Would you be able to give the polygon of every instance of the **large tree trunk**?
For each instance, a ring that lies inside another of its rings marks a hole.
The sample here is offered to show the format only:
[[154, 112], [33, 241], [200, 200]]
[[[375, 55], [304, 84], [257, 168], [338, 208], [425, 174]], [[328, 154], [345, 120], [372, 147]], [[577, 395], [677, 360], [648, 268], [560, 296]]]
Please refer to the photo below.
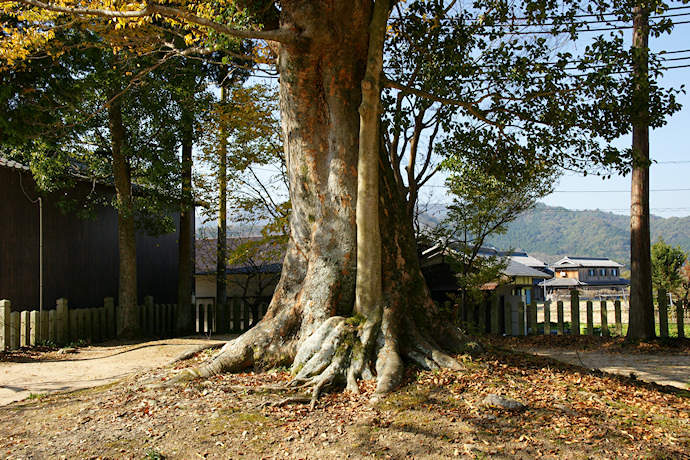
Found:
[[[418, 263], [412, 229], [394, 179], [392, 169], [384, 155], [379, 156], [379, 214], [382, 245], [381, 260], [382, 310], [363, 304], [354, 317], [357, 261], [356, 230], [356, 207], [358, 176], [359, 112], [369, 44], [368, 27], [372, 18], [372, 3], [360, 1], [322, 4], [318, 2], [282, 2], [281, 27], [303, 32], [296, 45], [277, 45], [283, 132], [292, 206], [290, 239], [280, 281], [266, 315], [258, 325], [225, 347], [211, 362], [196, 371], [200, 375], [237, 370], [254, 365], [268, 366], [293, 364], [296, 383], [314, 384], [316, 397], [323, 386], [333, 384], [345, 385], [357, 392], [357, 379], [371, 377], [375, 368], [378, 378], [378, 394], [385, 394], [397, 385], [402, 375], [402, 357], [408, 358], [427, 368], [442, 366], [457, 368], [458, 363], [440, 350], [457, 349], [464, 336], [447, 322], [439, 323]], [[359, 254], [360, 257], [378, 257], [374, 254]]]
[[111, 152], [117, 204], [118, 218], [119, 258], [119, 289], [117, 315], [117, 337], [129, 338], [139, 334], [140, 328], [137, 301], [136, 231], [131, 179], [131, 168], [128, 160], [123, 150], [124, 132], [120, 99], [111, 97], [111, 102], [108, 106], [108, 118], [111, 140]]
[[193, 326], [191, 306], [192, 284], [194, 267], [193, 262], [193, 237], [194, 225], [192, 179], [193, 117], [189, 114], [183, 114], [184, 121], [182, 137], [181, 180], [180, 221], [180, 230], [178, 244], [178, 310], [176, 327], [178, 334], [185, 334], [193, 332]]

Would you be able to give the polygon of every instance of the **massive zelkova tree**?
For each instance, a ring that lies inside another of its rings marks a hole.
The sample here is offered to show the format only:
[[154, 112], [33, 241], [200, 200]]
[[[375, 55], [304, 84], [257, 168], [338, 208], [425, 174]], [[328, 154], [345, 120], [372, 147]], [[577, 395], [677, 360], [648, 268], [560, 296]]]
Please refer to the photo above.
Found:
[[[173, 3], [120, 3], [114, 2], [44, 3], [38, 0], [20, 0], [3, 4], [5, 13], [17, 15], [30, 10], [24, 19], [35, 22], [39, 14], [71, 14], [112, 23], [120, 30], [141, 25], [155, 31], [169, 22], [185, 24], [188, 42], [211, 51], [238, 39], [260, 40], [268, 47], [253, 56], [273, 56], [280, 79], [280, 108], [291, 204], [290, 235], [281, 278], [266, 315], [259, 324], [228, 344], [209, 362], [192, 372], [199, 377], [256, 366], [292, 365], [295, 383], [314, 386], [314, 399], [326, 385], [343, 385], [358, 392], [357, 380], [377, 376], [377, 395], [385, 395], [401, 381], [404, 360], [429, 368], [461, 368], [452, 355], [468, 343], [464, 334], [437, 312], [420, 271], [411, 223], [387, 154], [380, 152], [380, 90], [385, 84], [406, 91], [416, 90], [383, 77], [384, 43], [392, 7], [390, 0]], [[461, 100], [415, 91], [418, 95], [461, 107], [465, 114], [493, 128], [492, 135], [471, 137], [466, 143], [489, 141], [504, 143], [512, 138], [516, 156], [528, 152], [510, 128], [513, 120], [533, 126], [553, 126], [556, 130], [545, 130], [540, 142], [561, 145], [569, 140], [561, 137], [572, 128], [577, 136], [586, 132], [577, 122], [597, 121], [583, 98], [574, 95], [586, 83], [568, 87], [552, 83], [563, 78], [569, 58], [560, 54], [554, 66], [542, 69], [542, 80], [552, 86], [541, 91], [513, 85], [518, 95], [500, 94], [490, 88], [476, 100], [470, 95]], [[4, 48], [21, 57], [23, 47], [51, 38], [44, 29], [18, 30], [16, 40], [6, 39]], [[474, 22], [483, 23], [489, 12], [497, 11], [504, 22], [512, 18], [509, 4], [490, 2]], [[545, 24], [549, 16], [539, 12], [544, 5], [527, 3], [523, 19]], [[610, 137], [619, 134], [618, 124], [603, 114], [600, 135]], [[519, 76], [530, 60], [522, 58], [515, 66], [488, 70], [495, 75], [506, 71]], [[545, 109], [571, 102], [576, 107], [558, 119]], [[594, 71], [590, 77], [601, 86], [615, 87], [604, 73]], [[618, 94], [606, 90], [604, 108], [611, 111]], [[568, 16], [552, 24], [568, 27]], [[506, 48], [499, 46], [491, 52], [504, 55]], [[496, 38], [492, 31], [486, 36], [489, 42]], [[614, 65], [609, 62], [604, 70], [611, 71]]]

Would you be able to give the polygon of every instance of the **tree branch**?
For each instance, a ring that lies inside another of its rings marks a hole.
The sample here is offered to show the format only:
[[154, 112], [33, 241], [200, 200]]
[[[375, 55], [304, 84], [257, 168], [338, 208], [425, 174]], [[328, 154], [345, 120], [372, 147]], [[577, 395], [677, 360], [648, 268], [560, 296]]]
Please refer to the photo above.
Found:
[[182, 22], [188, 22], [209, 28], [220, 33], [243, 39], [253, 39], [273, 41], [288, 44], [295, 44], [297, 40], [297, 33], [283, 29], [263, 30], [255, 30], [237, 29], [229, 27], [180, 9], [163, 6], [155, 3], [147, 3], [143, 9], [124, 11], [78, 7], [67, 7], [44, 2], [39, 0], [12, 0], [13, 2], [46, 10], [65, 14], [91, 16], [110, 18], [136, 19], [158, 15]]

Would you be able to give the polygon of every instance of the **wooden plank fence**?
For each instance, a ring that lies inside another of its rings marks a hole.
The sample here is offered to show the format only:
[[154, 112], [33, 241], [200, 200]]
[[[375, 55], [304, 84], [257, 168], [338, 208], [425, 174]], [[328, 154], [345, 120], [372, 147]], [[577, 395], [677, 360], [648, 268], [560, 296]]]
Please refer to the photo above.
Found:
[[[549, 334], [560, 335], [568, 334], [575, 335], [596, 335], [607, 336], [623, 334], [623, 327], [628, 317], [627, 307], [621, 304], [620, 300], [612, 301], [581, 301], [578, 290], [572, 290], [570, 302], [533, 302], [527, 305], [513, 298], [498, 297], [493, 299], [490, 304], [480, 306], [473, 322], [478, 332], [507, 335]], [[678, 337], [685, 337], [685, 325], [690, 323], [690, 308], [677, 301], [671, 309], [667, 304], [667, 293], [659, 289], [658, 296], [658, 304], [655, 310], [655, 321], [659, 328], [659, 337], [669, 337], [670, 325], [675, 323]]]
[[219, 304], [198, 302], [195, 309], [196, 327], [196, 332], [210, 335], [214, 333], [223, 334], [239, 334], [253, 327], [265, 314], [271, 299], [270, 297], [241, 297], [237, 296], [229, 299], [225, 304]]

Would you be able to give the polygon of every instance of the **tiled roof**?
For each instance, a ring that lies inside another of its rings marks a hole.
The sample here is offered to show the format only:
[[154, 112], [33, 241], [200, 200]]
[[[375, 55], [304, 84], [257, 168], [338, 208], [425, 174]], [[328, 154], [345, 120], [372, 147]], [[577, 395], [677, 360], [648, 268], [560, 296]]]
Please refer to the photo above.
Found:
[[511, 259], [516, 261], [524, 265], [534, 268], [548, 268], [548, 264], [534, 257], [529, 255], [525, 252], [521, 251], [505, 252], [507, 251], [500, 251], [499, 254], [502, 255], [507, 255]]
[[554, 278], [539, 284], [550, 288], [568, 287], [589, 286], [594, 287], [617, 286], [625, 286], [629, 285], [629, 281], [622, 278], [616, 280], [602, 281], [592, 281], [586, 282], [573, 278]]
[[518, 262], [511, 258], [509, 258], [507, 267], [503, 271], [504, 274], [508, 276], [523, 276], [527, 277], [547, 279], [552, 277], [552, 275], [546, 273]]
[[[521, 276], [545, 279], [551, 278], [552, 275], [526, 265], [512, 258], [508, 258], [507, 262], [508, 264], [502, 273], [507, 276]], [[441, 257], [448, 251], [453, 251], [453, 248], [445, 248], [440, 245], [436, 245], [427, 249], [422, 252], [420, 261], [423, 267], [433, 265], [434, 262], [439, 263]], [[503, 255], [506, 253], [499, 253], [494, 247], [482, 247], [477, 254], [482, 257], [489, 257]]]
[[598, 258], [576, 257], [564, 257], [564, 258], [549, 266], [554, 269], [563, 268], [621, 268], [625, 266], [607, 258]]
[[15, 161], [6, 159], [2, 157], [0, 157], [0, 166], [14, 169], [26, 171], [30, 171], [30, 168], [27, 166]]

